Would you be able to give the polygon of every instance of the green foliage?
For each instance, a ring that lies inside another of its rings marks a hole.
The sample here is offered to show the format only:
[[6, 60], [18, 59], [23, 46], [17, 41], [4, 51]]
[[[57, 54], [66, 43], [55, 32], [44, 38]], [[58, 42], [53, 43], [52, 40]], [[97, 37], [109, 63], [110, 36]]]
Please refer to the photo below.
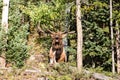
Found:
[[[94, 68], [99, 66], [103, 67], [103, 70], [110, 70], [110, 66], [108, 69], [108, 65], [111, 66], [111, 57], [110, 42], [108, 26], [109, 22], [109, 17], [108, 4], [98, 1], [94, 1], [96, 2], [93, 2], [92, 10], [90, 6], [90, 10], [88, 9], [86, 9], [90, 11], [84, 11], [83, 12], [83, 18], [86, 19], [82, 21], [83, 23], [83, 28], [84, 44], [83, 54], [84, 56], [84, 65], [87, 67], [92, 67]], [[84, 6], [83, 9], [84, 10]]]
[[119, 3], [114, 2], [112, 2], [116, 4], [113, 5], [113, 21], [116, 21], [120, 23], [120, 10], [118, 10], [120, 7], [119, 8]]
[[[83, 35], [83, 63], [85, 67], [94, 67], [92, 68], [99, 67], [99, 66], [104, 68], [101, 70], [106, 70], [110, 71], [111, 69], [112, 68], [107, 66], [111, 66], [111, 50], [110, 46], [111, 46], [110, 40], [109, 23], [109, 5], [107, 1], [106, 2], [102, 1], [92, 1], [94, 0], [90, 1], [91, 4], [92, 2], [92, 5], [82, 4], [82, 19]], [[75, 20], [74, 18], [71, 22], [71, 23], [73, 27], [76, 23], [73, 21]], [[76, 14], [72, 14], [73, 18], [75, 15]], [[75, 13], [75, 11], [71, 12], [74, 13]]]
[[18, 4], [13, 4], [18, 2], [16, 1], [17, 2], [12, 1], [11, 0], [11, 5], [13, 6], [10, 6], [9, 11], [9, 27], [8, 32], [7, 34], [3, 33], [5, 32], [4, 29], [0, 29], [1, 30], [0, 33], [1, 33], [0, 36], [0, 54], [3, 53], [5, 54], [7, 63], [13, 64], [13, 66], [21, 67], [23, 66], [25, 61], [29, 56], [27, 53], [29, 48], [27, 45], [28, 28], [29, 25], [27, 24], [21, 24], [22, 13], [20, 13], [20, 11], [18, 7], [13, 7], [17, 5]]
[[53, 65], [51, 69], [52, 73], [53, 71], [52, 75], [50, 75], [48, 76], [50, 80], [73, 80], [77, 77], [74, 75], [77, 75], [77, 68], [75, 67], [70, 66], [70, 64], [69, 63], [63, 64], [65, 63], [61, 63], [59, 64]]
[[47, 28], [51, 29], [56, 30], [55, 28], [61, 29], [59, 28], [62, 26], [64, 26], [64, 22], [65, 18], [66, 14], [65, 16], [65, 11], [66, 5], [64, 4], [64, 0], [54, 0], [50, 3], [40, 2], [39, 5], [35, 6], [37, 5], [29, 4], [28, 2], [28, 6], [25, 6], [21, 5], [20, 7], [23, 13], [27, 14], [32, 19], [30, 20], [36, 24], [39, 22], [40, 22], [41, 27], [44, 29], [49, 29]]
[[53, 74], [48, 76], [50, 80], [80, 80], [84, 79], [89, 80], [92, 74], [90, 73], [91, 74], [87, 74], [83, 71], [82, 75], [81, 73], [78, 72], [80, 71], [77, 71], [77, 67], [74, 67], [69, 64], [70, 63], [63, 64], [65, 63], [61, 63], [59, 64], [53, 65], [51, 69], [53, 70], [50, 70], [52, 73]]
[[99, 67], [101, 66], [94, 68], [92, 68], [86, 69], [92, 73], [96, 72], [104, 74], [107, 76], [113, 76], [113, 74], [109, 71], [105, 71], [104, 72], [103, 67]]
[[[107, 62], [111, 56], [110, 53], [110, 46], [109, 48], [110, 44], [110, 40], [108, 36], [105, 36], [105, 34], [103, 30], [93, 23], [93, 25], [91, 24], [92, 26], [89, 25], [87, 28], [85, 27], [86, 31], [85, 29], [84, 35], [86, 36], [84, 39], [84, 48], [83, 53], [85, 54], [83, 54], [85, 57], [85, 61], [84, 59], [85, 63], [89, 63], [87, 62], [90, 61], [91, 66], [96, 65], [93, 67], [102, 66]], [[88, 29], [89, 26], [90, 29]], [[108, 65], [107, 63], [106, 66]], [[104, 64], [103, 63], [104, 61]]]
[[[20, 1], [21, 0], [13, 1], [12, 1], [10, 2], [9, 19], [9, 30], [8, 34], [5, 34], [1, 30], [0, 35], [0, 53], [1, 55], [2, 51], [3, 48], [7, 48], [7, 54], [6, 52], [7, 61], [19, 67], [23, 66], [24, 65], [24, 61], [28, 56], [27, 52], [29, 47], [27, 45], [28, 27], [30, 26], [27, 24], [22, 24], [21, 20], [23, 14], [28, 15], [30, 19], [31, 20], [27, 22], [32, 22], [32, 23], [35, 27], [40, 21], [40, 27], [45, 31], [49, 29], [55, 31], [61, 30], [61, 31], [65, 29], [66, 25], [66, 18], [69, 18], [68, 22], [70, 25], [70, 30], [76, 30], [76, 18], [75, 13], [76, 8], [74, 4], [70, 10], [70, 14], [68, 16], [65, 11], [68, 7], [68, 4], [75, 1], [69, 0], [51, 0], [50, 2], [46, 2], [42, 0], [30, 0], [25, 2], [24, 0]], [[87, 2], [89, 3], [82, 3], [82, 17], [83, 35], [83, 39], [84, 43], [83, 48], [83, 58], [84, 66], [87, 67], [97, 68], [97, 72], [104, 70], [110, 71], [111, 69], [111, 54], [110, 41], [109, 22], [109, 1], [103, 0], [91, 0]], [[70, 45], [68, 48], [69, 54], [70, 52], [69, 61], [70, 65], [75, 66], [76, 66], [76, 33], [75, 35], [73, 34], [74, 35], [68, 37], [69, 39], [73, 38], [70, 41]], [[120, 5], [118, 0], [114, 0], [116, 1], [113, 1], [113, 21], [120, 23], [120, 9], [119, 5]], [[42, 52], [46, 55], [50, 47], [51, 41], [50, 37], [44, 38], [46, 37], [37, 39], [37, 42], [42, 45], [45, 49], [46, 52]], [[8, 37], [8, 45], [6, 45], [4, 38], [7, 35]], [[64, 75], [63, 80], [69, 77]], [[56, 68], [61, 70], [62, 68], [58, 67]], [[67, 71], [67, 69], [66, 68], [63, 72]], [[2, 1], [0, 1], [0, 4], [2, 4]], [[58, 80], [60, 78], [62, 77], [58, 77]], [[78, 75], [80, 74], [76, 74], [76, 76]], [[114, 23], [113, 25], [116, 23], [112, 22]]]
[[73, 79], [69, 77], [71, 76], [66, 75], [64, 76], [59, 76], [55, 78], [51, 76], [49, 76], [49, 79], [52, 80], [71, 80]]
[[26, 41], [27, 37], [28, 33], [27, 35], [28, 31], [27, 33], [28, 25], [24, 26], [26, 25], [23, 26], [16, 26], [10, 27], [8, 37], [8, 44], [6, 56], [7, 60], [7, 62], [11, 63], [16, 66], [18, 67], [22, 67], [24, 65], [24, 61], [27, 60], [25, 59], [29, 57], [27, 53], [28, 51], [28, 46], [26, 45], [27, 43], [27, 39]]
[[[69, 24], [70, 28], [70, 30], [76, 31], [76, 17], [75, 13], [76, 9], [76, 5], [73, 5], [70, 9], [70, 14], [66, 14], [66, 9], [68, 9], [68, 4], [74, 3], [76, 1], [70, 0], [50, 0], [50, 2], [45, 2], [45, 0], [17, 0], [12, 0], [11, 2], [10, 0], [9, 17], [9, 29], [8, 34], [5, 34], [3, 30], [1, 28], [0, 35], [0, 55], [5, 51], [4, 49], [6, 48], [6, 54], [5, 52], [7, 63], [13, 64], [13, 66], [21, 67], [25, 64], [26, 59], [30, 56], [28, 54], [29, 46], [27, 45], [27, 41], [28, 31], [31, 27], [35, 26], [39, 23], [40, 23], [40, 27], [45, 31], [49, 29], [54, 31], [63, 30], [67, 27], [66, 24]], [[82, 13], [82, 17], [83, 37], [83, 63], [84, 67], [88, 69], [91, 72], [96, 72], [103, 73], [109, 76], [114, 76], [109, 72], [105, 72], [107, 71], [111, 71], [112, 63], [111, 55], [111, 51], [109, 25], [109, 1], [105, 0], [90, 0], [86, 3], [82, 3], [82, 10], [81, 8]], [[76, 33], [68, 35], [68, 39], [70, 40], [70, 46], [67, 47], [67, 51], [69, 52], [69, 62], [67, 63], [61, 63], [52, 67], [48, 68], [47, 69], [45, 65], [43, 70], [41, 66], [48, 64], [45, 60], [43, 64], [39, 63], [39, 66], [42, 72], [43, 72], [42, 75], [47, 76], [51, 80], [80, 80], [84, 79], [89, 80], [91, 77], [91, 73], [89, 74], [84, 73], [80, 74], [76, 67], [76, 61], [77, 57], [76, 53], [77, 47]], [[44, 49], [45, 50], [41, 50], [43, 54], [46, 59], [48, 58], [48, 53], [51, 46], [51, 39], [49, 35], [49, 38], [47, 33], [47, 37], [44, 37], [40, 36], [39, 38], [35, 39], [37, 43], [37, 44], [41, 45]], [[115, 22], [119, 23], [120, 25], [120, 3], [118, 0], [114, 0], [113, 3], [113, 26], [115, 26]], [[21, 72], [19, 70], [15, 71], [13, 70], [13, 74], [12, 73], [9, 75], [13, 76], [13, 75], [17, 74], [18, 77]], [[24, 20], [22, 23], [23, 16], [28, 16], [30, 19], [24, 22]], [[2, 8], [2, 1], [0, 1], [0, 8]], [[49, 73], [50, 71], [50, 74], [46, 74], [45, 68]], [[8, 36], [7, 45], [6, 42], [6, 36]], [[118, 27], [113, 29], [119, 29], [119, 25]], [[0, 11], [0, 15], [1, 15], [2, 9]], [[13, 80], [13, 77], [9, 78]], [[68, 19], [68, 21], [65, 20]], [[32, 32], [35, 33], [37, 32]], [[23, 73], [22, 76], [23, 78]], [[1, 20], [1, 16], [0, 17]]]
[[6, 34], [4, 30], [5, 29], [0, 29], [0, 55], [4, 55], [4, 52], [7, 45], [6, 42]]
[[[109, 28], [109, 6], [108, 1], [102, 0], [96, 0], [98, 1], [93, 0], [88, 2], [91, 5], [83, 4], [82, 5], [82, 16], [83, 34], [84, 41], [83, 52], [83, 58], [84, 66], [87, 67], [96, 67], [100, 66], [103, 67], [103, 70], [107, 70], [110, 71], [111, 69], [109, 68], [112, 68], [107, 66], [111, 66], [111, 53], [110, 42], [109, 33], [110, 35]], [[71, 30], [75, 30], [76, 29], [75, 10], [75, 4], [71, 9], [71, 13], [68, 15], [65, 14], [65, 10], [67, 7], [67, 6], [64, 0], [52, 0], [51, 2], [47, 3], [40, 1], [39, 4], [35, 5], [31, 3], [27, 3], [27, 6], [19, 5], [20, 8], [23, 13], [28, 15], [31, 19], [31, 21], [36, 25], [39, 21], [40, 23], [40, 27], [45, 30], [50, 29], [54, 31], [60, 30], [62, 29], [63, 30], [65, 26], [64, 22], [65, 22], [66, 17], [69, 17], [70, 28]], [[71, 43], [72, 46], [69, 47], [68, 50], [70, 53], [69, 61], [73, 67], [74, 66], [76, 65], [76, 42]], [[45, 41], [45, 38], [40, 38], [38, 41], [45, 46], [47, 46], [46, 43], [47, 42], [51, 43], [49, 39]], [[116, 16], [117, 16], [117, 20], [119, 20], [119, 13], [118, 9], [116, 9], [113, 16]], [[76, 39], [76, 35], [74, 35], [74, 39]], [[116, 5], [113, 5], [118, 7], [117, 3]], [[49, 47], [46, 48], [49, 49]], [[61, 27], [59, 26], [63, 26]], [[116, 19], [115, 17], [114, 18]]]

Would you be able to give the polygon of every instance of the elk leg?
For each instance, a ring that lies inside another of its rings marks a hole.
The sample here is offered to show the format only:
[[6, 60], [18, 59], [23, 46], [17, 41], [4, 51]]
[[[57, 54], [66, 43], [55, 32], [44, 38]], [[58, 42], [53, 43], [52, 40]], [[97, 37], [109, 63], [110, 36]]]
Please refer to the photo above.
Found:
[[56, 56], [55, 55], [56, 51], [54, 51], [53, 54], [54, 55], [53, 60], [55, 64], [56, 62]]
[[55, 56], [56, 50], [55, 52], [54, 50], [53, 55], [50, 59], [50, 64], [56, 63], [56, 58], [55, 60], [56, 57]]
[[54, 62], [54, 57], [52, 53], [49, 55], [50, 59], [50, 64], [53, 64]]
[[51, 47], [49, 56], [50, 58], [50, 64], [56, 63], [56, 61], [55, 57], [56, 51], [53, 52]]
[[53, 58], [50, 58], [50, 64], [53, 64], [54, 60]]
[[49, 54], [50, 62], [50, 64], [53, 64], [54, 62], [54, 55], [51, 47]]

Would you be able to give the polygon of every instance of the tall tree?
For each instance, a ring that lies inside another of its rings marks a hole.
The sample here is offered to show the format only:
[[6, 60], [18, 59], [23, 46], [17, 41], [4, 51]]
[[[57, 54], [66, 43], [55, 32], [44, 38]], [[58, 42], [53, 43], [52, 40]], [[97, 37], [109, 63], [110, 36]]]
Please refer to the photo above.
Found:
[[119, 37], [120, 31], [119, 33], [119, 29], [118, 25], [119, 27], [117, 20], [116, 22], [116, 28], [117, 26], [116, 33], [116, 47], [117, 59], [117, 73], [120, 73], [120, 54], [119, 43], [120, 35]]
[[76, 19], [77, 25], [76, 23], [77, 29], [77, 67], [81, 74], [82, 70], [82, 65], [83, 67], [82, 58], [82, 51], [83, 39], [82, 30], [81, 17], [81, 7], [80, 0], [76, 0]]
[[110, 25], [111, 37], [111, 42], [112, 54], [112, 72], [114, 75], [115, 71], [115, 65], [114, 52], [114, 47], [113, 34], [113, 28], [112, 15], [112, 0], [110, 0]]

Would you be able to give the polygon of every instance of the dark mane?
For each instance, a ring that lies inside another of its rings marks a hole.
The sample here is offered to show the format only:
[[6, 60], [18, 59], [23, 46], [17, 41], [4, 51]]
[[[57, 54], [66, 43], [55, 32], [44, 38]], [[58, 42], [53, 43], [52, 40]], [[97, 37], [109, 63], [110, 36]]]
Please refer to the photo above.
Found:
[[55, 56], [56, 56], [56, 60], [57, 62], [60, 57], [63, 51], [63, 47], [59, 48], [56, 48], [58, 49], [52, 48], [53, 51], [56, 51]]
[[57, 62], [60, 57], [63, 51], [63, 44], [62, 40], [59, 39], [58, 41], [60, 42], [55, 42], [54, 38], [52, 44], [52, 50], [57, 52], [55, 53], [56, 59]]

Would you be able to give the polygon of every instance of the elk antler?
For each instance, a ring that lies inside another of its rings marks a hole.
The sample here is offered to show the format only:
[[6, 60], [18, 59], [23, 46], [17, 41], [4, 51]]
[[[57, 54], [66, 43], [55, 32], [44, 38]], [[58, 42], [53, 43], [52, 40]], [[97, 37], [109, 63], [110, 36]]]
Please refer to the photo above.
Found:
[[72, 34], [76, 32], [74, 31], [69, 31], [71, 32], [66, 31], [61, 33], [64, 34]]
[[37, 31], [40, 37], [42, 34], [42, 33], [46, 33], [41, 29], [40, 24], [40, 22], [38, 22], [37, 27]]
[[47, 32], [48, 33], [53, 34], [56, 33], [48, 29]]
[[72, 34], [76, 32], [74, 31], [71, 31], [67, 33]]

